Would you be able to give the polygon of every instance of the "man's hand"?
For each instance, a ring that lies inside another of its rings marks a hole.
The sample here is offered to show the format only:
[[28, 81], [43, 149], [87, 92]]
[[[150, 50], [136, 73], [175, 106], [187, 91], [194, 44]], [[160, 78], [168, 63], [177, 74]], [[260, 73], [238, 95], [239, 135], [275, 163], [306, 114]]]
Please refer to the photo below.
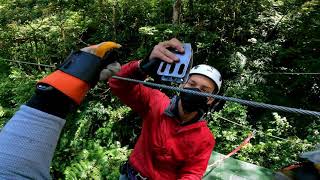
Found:
[[174, 38], [168, 41], [161, 42], [153, 48], [153, 50], [150, 55], [149, 58], [149, 60], [155, 60], [159, 59], [168, 63], [172, 63], [180, 61], [179, 60], [177, 56], [168, 49], [174, 49], [178, 51], [180, 53], [184, 53], [184, 50], [181, 42], [175, 38]]
[[161, 61], [167, 62], [168, 63], [172, 63], [179, 62], [179, 61], [178, 57], [169, 49], [173, 49], [180, 53], [184, 53], [184, 51], [183, 46], [181, 42], [175, 38], [171, 39], [172, 40], [161, 42], [155, 46], [148, 57], [141, 61], [140, 64], [140, 69], [145, 73], [152, 76], [153, 78], [157, 78], [157, 70], [159, 66]]
[[118, 72], [120, 71], [121, 67], [121, 66], [118, 62], [114, 62], [108, 65], [107, 66], [106, 68], [101, 71], [100, 75], [99, 80], [103, 80], [101, 81], [107, 80], [117, 73]]

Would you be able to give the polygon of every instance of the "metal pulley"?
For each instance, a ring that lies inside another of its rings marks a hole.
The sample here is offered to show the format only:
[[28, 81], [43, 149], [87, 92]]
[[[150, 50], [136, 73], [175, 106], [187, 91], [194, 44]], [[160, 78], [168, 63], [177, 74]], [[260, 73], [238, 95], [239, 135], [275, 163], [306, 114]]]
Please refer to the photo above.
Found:
[[187, 81], [189, 72], [192, 66], [193, 62], [193, 55], [192, 48], [190, 43], [185, 43], [184, 42], [183, 47], [186, 53], [182, 54], [176, 51], [172, 52], [179, 58], [179, 62], [170, 64], [166, 62], [161, 62], [159, 67], [157, 73], [161, 78], [162, 81], [168, 81], [178, 83], [184, 83]]

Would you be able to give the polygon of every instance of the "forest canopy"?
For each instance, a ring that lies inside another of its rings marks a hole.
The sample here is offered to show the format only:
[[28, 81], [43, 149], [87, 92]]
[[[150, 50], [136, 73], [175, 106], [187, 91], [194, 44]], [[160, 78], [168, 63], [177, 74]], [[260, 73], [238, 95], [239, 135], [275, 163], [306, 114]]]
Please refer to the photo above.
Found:
[[[45, 75], [51, 72], [53, 68], [6, 61], [10, 60], [49, 65], [59, 65], [72, 50], [77, 50], [88, 45], [110, 40], [121, 44], [124, 50], [119, 61], [123, 64], [131, 60], [145, 58], [153, 46], [160, 42], [174, 37], [184, 42], [192, 43], [194, 65], [205, 63], [213, 66], [221, 71], [223, 78], [223, 95], [255, 101], [316, 111], [320, 111], [320, 75], [311, 73], [320, 73], [320, 4], [319, 0], [193, 0], [59, 0], [0, 0], [0, 129], [8, 121], [20, 105], [24, 103], [32, 96], [36, 82]], [[50, 172], [55, 179], [118, 179], [120, 163], [126, 160], [139, 134], [141, 127], [141, 119], [111, 94], [106, 83], [100, 83], [90, 92], [85, 101], [77, 111], [69, 116], [57, 148]], [[320, 118], [309, 116], [250, 107], [227, 101], [222, 109], [208, 116], [208, 124], [216, 139], [215, 151], [224, 154], [228, 154], [245, 139], [254, 128], [258, 131], [255, 137], [234, 158], [275, 170], [298, 160], [299, 153], [313, 149], [319, 141]], [[234, 121], [241, 126], [232, 123], [224, 119]]]

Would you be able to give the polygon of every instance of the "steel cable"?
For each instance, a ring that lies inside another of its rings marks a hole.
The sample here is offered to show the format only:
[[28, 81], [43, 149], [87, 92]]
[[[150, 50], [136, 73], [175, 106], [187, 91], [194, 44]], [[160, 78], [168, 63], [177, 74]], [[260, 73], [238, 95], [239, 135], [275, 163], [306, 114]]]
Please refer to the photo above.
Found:
[[[153, 83], [139, 80], [122, 77], [116, 76], [112, 76], [112, 78], [131, 82], [138, 83], [153, 87], [166, 89], [181, 92], [189, 93], [200, 96], [210, 97], [221, 100], [235, 102], [243, 105], [250, 106], [258, 108], [270, 109], [271, 110], [279, 111], [309, 115], [320, 117], [320, 112], [307, 110], [288, 107], [282, 106], [263, 103], [252, 101], [240, 99], [239, 98], [229, 97], [213, 94], [201, 92], [194, 91], [177, 87], [169, 86], [166, 85]], [[28, 64], [32, 65], [36, 65], [45, 67], [56, 68], [55, 66], [35, 63], [5, 59], [4, 58], [0, 58], [2, 60], [12, 62]]]
[[194, 91], [177, 87], [170, 86], [148, 82], [143, 81], [134, 79], [127, 78], [116, 76], [111, 77], [113, 78], [131, 82], [138, 83], [153, 87], [176, 91], [181, 92], [188, 93], [200, 96], [211, 97], [216, 99], [234, 102], [244, 105], [260, 108], [263, 108], [273, 110], [286, 112], [303, 114], [306, 115], [310, 115], [318, 117], [320, 117], [320, 112], [307, 110], [300, 109], [282, 106], [275, 105], [257, 102], [245, 100], [240, 99], [232, 97], [228, 97], [219, 95], [201, 92]]

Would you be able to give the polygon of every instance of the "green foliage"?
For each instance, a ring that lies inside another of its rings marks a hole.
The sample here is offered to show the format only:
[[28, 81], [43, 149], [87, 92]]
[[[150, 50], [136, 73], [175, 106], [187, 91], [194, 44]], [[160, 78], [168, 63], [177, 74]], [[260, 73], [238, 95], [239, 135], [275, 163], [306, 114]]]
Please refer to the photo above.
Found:
[[[250, 142], [250, 143], [243, 147], [240, 152], [235, 155], [235, 157], [241, 160], [273, 169], [278, 169], [291, 163], [296, 159], [300, 153], [310, 150], [313, 147], [310, 141], [301, 139], [297, 137], [293, 136], [289, 138], [285, 141], [276, 139], [271, 136], [282, 136], [289, 137], [293, 127], [288, 122], [285, 117], [281, 117], [277, 113], [273, 113], [273, 118], [269, 119], [270, 127], [257, 126], [254, 128], [247, 122], [247, 112], [245, 107], [234, 103], [227, 103], [224, 109], [218, 113], [214, 113], [210, 122], [209, 125], [215, 135], [217, 143], [216, 151], [227, 154], [243, 142], [242, 141], [255, 129], [257, 130], [255, 137]], [[229, 121], [225, 121], [224, 117], [241, 125], [235, 125]], [[318, 134], [317, 129], [313, 133]]]
[[[244, 147], [241, 151], [236, 157], [244, 161], [259, 165], [273, 169], [279, 169], [284, 166], [286, 166], [292, 163], [294, 159], [297, 159], [299, 154], [308, 150], [313, 146], [307, 142], [297, 138], [293, 138], [286, 142], [279, 140], [271, 140], [263, 142], [255, 143], [256, 144], [251, 143]], [[290, 151], [287, 150], [290, 149]]]
[[[263, 102], [319, 111], [320, 76], [314, 76], [261, 74], [267, 72], [319, 72], [320, 65], [319, 36], [320, 5], [318, 0], [303, 1], [297, 0], [245, 0], [241, 1], [217, 0], [182, 1], [179, 23], [172, 24], [172, 7], [175, 1], [171, 0], [152, 1], [142, 0], [97, 0], [93, 1], [75, 0], [50, 1], [46, 0], [0, 0], [0, 58], [47, 64], [59, 64], [73, 50], [92, 44], [107, 40], [113, 40], [122, 44], [124, 53], [120, 61], [124, 63], [132, 59], [144, 58], [156, 43], [175, 37], [183, 41], [192, 43], [194, 54], [194, 64], [206, 63], [214, 66], [222, 72], [224, 80], [224, 95]], [[102, 83], [91, 91], [83, 105], [74, 113], [69, 116], [56, 151], [51, 170], [54, 179], [118, 179], [118, 166], [129, 154], [128, 144], [131, 149], [139, 134], [141, 120], [117, 99], [111, 95], [106, 84]], [[227, 154], [242, 142], [248, 135], [252, 129], [258, 130], [255, 138], [237, 154], [236, 158], [270, 168], [277, 169], [296, 160], [300, 152], [308, 150], [319, 141], [319, 118], [259, 109], [228, 102], [222, 111], [214, 113], [209, 121], [209, 127], [215, 135], [217, 142], [215, 150]], [[0, 59], [0, 128], [4, 125], [21, 104], [25, 103], [32, 95], [34, 83], [51, 70], [38, 66], [4, 62]], [[271, 136], [278, 136], [288, 141], [276, 139]], [[235, 121], [238, 125], [233, 124], [223, 118]]]
[[30, 99], [32, 95], [34, 90], [34, 86], [37, 78], [45, 74], [41, 73], [36, 75], [29, 75], [17, 68], [10, 68], [7, 66], [0, 63], [0, 66], [7, 68], [7, 69], [3, 71], [0, 75], [1, 80], [0, 89], [0, 128], [2, 128], [6, 121], [11, 118], [14, 113], [20, 105], [25, 103], [29, 99]]
[[125, 147], [121, 147], [120, 142], [113, 138], [114, 134], [122, 130], [121, 127], [116, 131], [112, 131], [116, 125], [118, 121], [122, 119], [125, 114], [129, 112], [128, 107], [120, 106], [119, 103], [115, 104], [110, 104], [106, 102], [113, 102], [117, 101], [108, 94], [105, 98], [105, 102], [92, 100], [96, 94], [93, 94], [105, 85], [99, 85], [87, 96], [88, 100], [82, 105], [78, 111], [67, 118], [67, 123], [63, 133], [61, 136], [58, 148], [57, 148], [51, 171], [55, 178], [76, 179], [86, 179], [90, 178], [97, 179], [114, 179], [120, 175], [118, 170], [121, 163], [127, 160], [130, 151]]
[[[215, 148], [217, 150], [216, 151], [227, 154], [230, 152], [242, 142], [246, 137], [250, 131], [250, 129], [249, 131], [250, 126], [246, 120], [247, 112], [246, 107], [243, 106], [235, 103], [232, 103], [228, 102], [222, 111], [213, 114], [210, 121], [209, 122], [209, 127], [212, 131], [215, 136], [217, 144]], [[235, 126], [229, 122], [225, 121], [221, 118], [226, 118], [231, 119], [241, 125], [242, 126], [247, 127], [249, 128], [244, 128], [240, 129], [238, 129], [242, 127]]]
[[127, 160], [128, 154], [128, 150], [124, 147], [120, 147], [120, 142], [107, 148], [100, 146], [98, 142], [90, 141], [86, 143], [86, 148], [81, 150], [73, 159], [69, 166], [66, 167], [64, 171], [65, 179], [116, 179], [120, 175], [118, 170], [121, 163]]

